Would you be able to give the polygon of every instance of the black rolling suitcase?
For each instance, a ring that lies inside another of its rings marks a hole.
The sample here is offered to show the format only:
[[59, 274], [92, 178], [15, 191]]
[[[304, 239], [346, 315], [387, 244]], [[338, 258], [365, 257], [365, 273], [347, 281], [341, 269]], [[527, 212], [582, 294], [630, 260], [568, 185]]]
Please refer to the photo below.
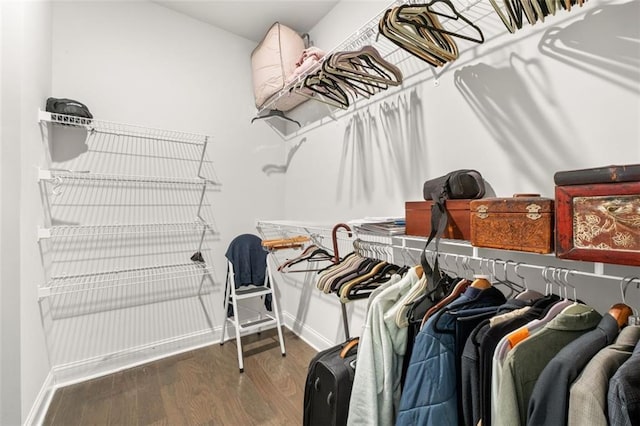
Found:
[[354, 338], [341, 344], [320, 352], [311, 360], [305, 385], [303, 426], [337, 426], [346, 425], [350, 398], [354, 378], [358, 339]]

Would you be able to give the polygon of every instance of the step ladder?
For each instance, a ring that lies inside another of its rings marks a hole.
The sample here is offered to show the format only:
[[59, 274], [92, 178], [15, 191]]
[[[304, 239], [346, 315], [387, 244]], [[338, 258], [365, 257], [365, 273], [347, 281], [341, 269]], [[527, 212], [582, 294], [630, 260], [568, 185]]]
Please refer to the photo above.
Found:
[[[228, 269], [225, 296], [224, 312], [225, 316], [220, 343], [220, 345], [224, 345], [227, 326], [229, 323], [234, 327], [237, 347], [239, 369], [242, 374], [244, 370], [241, 336], [257, 333], [276, 327], [282, 356], [286, 355], [279, 311], [277, 302], [277, 298], [274, 289], [274, 281], [272, 275], [268, 257], [267, 256], [265, 279], [263, 284], [259, 286], [252, 285], [248, 286], [242, 286], [236, 289], [234, 267], [231, 261], [228, 261]], [[241, 309], [252, 311], [259, 316], [257, 319], [253, 318], [243, 322], [240, 318], [240, 313], [237, 301], [265, 297], [271, 294], [272, 306], [272, 311], [268, 312], [263, 306], [263, 312], [259, 312], [245, 307]], [[229, 304], [233, 307], [233, 317], [227, 316]]]

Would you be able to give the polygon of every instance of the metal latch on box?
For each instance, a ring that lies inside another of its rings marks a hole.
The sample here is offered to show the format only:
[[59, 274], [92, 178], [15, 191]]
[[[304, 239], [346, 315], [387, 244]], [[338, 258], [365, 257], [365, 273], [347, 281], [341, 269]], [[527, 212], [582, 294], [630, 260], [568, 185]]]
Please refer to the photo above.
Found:
[[484, 205], [481, 205], [477, 207], [477, 217], [481, 219], [484, 219], [488, 217], [488, 206]]
[[[540, 214], [541, 206], [536, 204], [531, 204], [526, 207], [527, 212], [526, 217], [533, 220], [537, 220], [543, 216]], [[486, 219], [489, 215], [488, 210], [488, 206], [484, 205], [477, 206], [477, 217], [481, 219]]]
[[542, 207], [539, 205], [535, 204], [531, 204], [527, 206], [526, 205], [527, 214], [527, 218], [534, 220], [535, 220], [539, 219], [542, 215], [539, 213]]

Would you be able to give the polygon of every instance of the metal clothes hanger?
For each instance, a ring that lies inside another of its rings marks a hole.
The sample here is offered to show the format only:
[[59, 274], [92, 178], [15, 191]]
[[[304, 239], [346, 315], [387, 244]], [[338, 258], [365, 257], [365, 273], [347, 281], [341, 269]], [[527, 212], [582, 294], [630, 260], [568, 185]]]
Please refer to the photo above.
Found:
[[482, 274], [482, 265], [483, 261], [486, 261], [488, 266], [488, 259], [481, 258], [479, 267], [481, 273], [478, 274], [474, 274], [474, 280], [470, 286], [474, 288], [477, 288], [482, 290], [490, 288], [492, 285], [490, 281], [491, 277], [490, 273], [488, 274]]
[[[637, 289], [640, 289], [640, 277], [626, 277], [621, 280], [620, 284], [622, 303], [628, 306], [626, 302], [626, 292], [629, 285], [636, 281], [637, 281]], [[640, 314], [637, 309], [632, 308], [632, 314], [628, 316], [627, 324], [631, 326], [635, 326], [640, 325]]]
[[[492, 272], [494, 279], [496, 283], [505, 285], [510, 290], [510, 294], [506, 297], [509, 298], [515, 293], [521, 294], [525, 289], [525, 287], [509, 279], [507, 271], [507, 266], [510, 261], [506, 261], [499, 259], [492, 259]], [[504, 279], [498, 278], [496, 266], [502, 262], [502, 268]]]
[[524, 290], [515, 297], [515, 299], [520, 300], [531, 300], [540, 298], [545, 296], [543, 294], [535, 290], [532, 290], [528, 288], [527, 282], [525, 277], [519, 273], [519, 268], [522, 264], [522, 262], [517, 262], [514, 267], [514, 272], [516, 276], [522, 280], [522, 286], [524, 286]]

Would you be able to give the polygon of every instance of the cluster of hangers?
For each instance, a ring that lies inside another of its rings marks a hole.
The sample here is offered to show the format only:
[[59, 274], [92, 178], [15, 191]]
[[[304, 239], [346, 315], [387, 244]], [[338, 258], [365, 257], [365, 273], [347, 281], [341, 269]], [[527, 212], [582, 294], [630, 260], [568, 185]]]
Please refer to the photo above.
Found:
[[304, 248], [301, 254], [284, 262], [278, 266], [277, 270], [281, 272], [307, 272], [318, 271], [322, 269], [316, 266], [317, 263], [327, 261], [333, 262], [334, 256], [325, 249], [313, 243]]
[[[523, 265], [521, 262], [505, 261], [498, 259], [478, 259], [480, 274], [474, 274], [475, 269], [471, 265], [472, 260], [468, 257], [445, 253], [440, 255], [441, 260], [440, 265], [441, 269], [449, 274], [464, 278], [474, 275], [474, 287], [496, 285], [502, 285], [508, 288], [510, 292], [505, 296], [525, 300], [555, 294], [565, 301], [565, 306], [571, 303], [575, 304], [580, 303], [577, 293], [577, 287], [571, 283], [570, 277], [579, 274], [579, 272], [565, 268], [546, 266], [541, 268], [541, 276], [545, 284], [544, 294], [528, 288], [527, 281], [525, 277], [519, 273], [519, 268]], [[616, 318], [621, 326], [626, 324], [633, 325], [640, 325], [640, 313], [628, 305], [626, 301], [626, 292], [629, 285], [635, 282], [640, 290], [640, 277], [625, 277], [620, 280], [621, 299], [622, 303], [614, 303], [608, 313]], [[509, 277], [508, 270], [509, 265], [513, 266], [513, 270], [518, 280]], [[443, 283], [447, 283], [445, 274], [441, 279]], [[483, 266], [485, 266], [487, 274], [483, 274]], [[436, 287], [443, 284], [437, 283]]]
[[[379, 32], [392, 42], [413, 55], [425, 61], [435, 67], [440, 67], [458, 58], [459, 51], [455, 38], [463, 39], [477, 43], [484, 43], [484, 36], [481, 30], [467, 18], [458, 12], [450, 0], [434, 0], [426, 4], [402, 5], [387, 10], [379, 22]], [[459, 30], [455, 31], [450, 26], [453, 21], [463, 22], [471, 31], [468, 35]], [[447, 26], [442, 23], [441, 18], [446, 19]]]
[[507, 29], [512, 33], [522, 28], [525, 19], [532, 25], [539, 21], [544, 22], [545, 17], [555, 14], [557, 10], [565, 10], [570, 11], [574, 5], [582, 6], [587, 0], [502, 0], [502, 7], [497, 0], [490, 0], [493, 7]]
[[381, 284], [388, 281], [394, 274], [403, 275], [409, 268], [399, 266], [385, 260], [364, 256], [355, 250], [347, 255], [337, 263], [321, 271], [318, 276], [316, 283], [317, 288], [326, 293], [337, 293], [342, 303], [369, 297], [372, 291], [376, 289]]
[[373, 46], [365, 46], [356, 51], [345, 51], [332, 53], [325, 57], [318, 70], [306, 76], [296, 88], [297, 92], [301, 94], [343, 109], [347, 109], [352, 100], [360, 96], [368, 98], [375, 94], [392, 86], [401, 85], [403, 77], [399, 68], [385, 60]]

